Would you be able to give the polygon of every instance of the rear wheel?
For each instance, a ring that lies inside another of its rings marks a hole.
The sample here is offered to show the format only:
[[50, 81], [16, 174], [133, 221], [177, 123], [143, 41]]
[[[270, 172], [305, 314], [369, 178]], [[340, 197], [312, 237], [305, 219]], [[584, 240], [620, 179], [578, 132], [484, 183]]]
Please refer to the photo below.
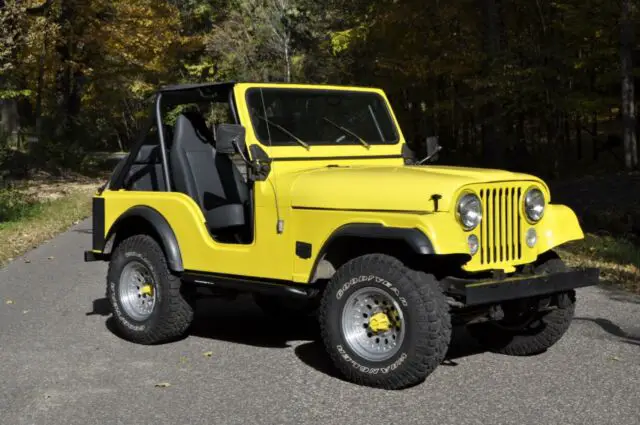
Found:
[[391, 389], [400, 389], [420, 383], [443, 361], [452, 334], [447, 302], [438, 283], [433, 276], [410, 270], [397, 260], [386, 255], [374, 254], [359, 257], [343, 265], [331, 279], [322, 297], [319, 318], [323, 342], [334, 364], [348, 380], [361, 385]]
[[171, 274], [167, 266], [166, 259], [160, 245], [149, 235], [136, 235], [123, 240], [113, 252], [109, 267], [107, 281], [107, 297], [110, 302], [117, 329], [126, 339], [143, 344], [150, 344], [169, 341], [182, 336], [193, 320], [193, 310], [181, 293], [181, 282], [179, 278]]
[[[575, 291], [571, 290], [553, 296], [547, 300], [554, 304], [548, 307], [543, 301], [541, 310], [541, 300], [520, 300], [504, 305], [505, 317], [500, 321], [480, 323], [468, 326], [468, 331], [482, 346], [491, 351], [514, 356], [523, 356], [539, 354], [545, 351], [559, 341], [569, 328], [575, 313]], [[534, 270], [538, 273], [548, 273], [561, 272], [568, 269], [558, 256], [551, 256]]]

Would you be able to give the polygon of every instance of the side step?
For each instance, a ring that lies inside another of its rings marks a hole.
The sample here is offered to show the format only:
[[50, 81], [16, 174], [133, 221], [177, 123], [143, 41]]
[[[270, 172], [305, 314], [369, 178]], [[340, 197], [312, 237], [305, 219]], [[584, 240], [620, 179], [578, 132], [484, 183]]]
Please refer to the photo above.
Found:
[[265, 279], [231, 275], [226, 275], [186, 271], [180, 276], [183, 281], [198, 285], [235, 290], [240, 292], [261, 293], [268, 295], [281, 296], [291, 296], [301, 298], [310, 298], [316, 296], [319, 292], [318, 288], [288, 281]]

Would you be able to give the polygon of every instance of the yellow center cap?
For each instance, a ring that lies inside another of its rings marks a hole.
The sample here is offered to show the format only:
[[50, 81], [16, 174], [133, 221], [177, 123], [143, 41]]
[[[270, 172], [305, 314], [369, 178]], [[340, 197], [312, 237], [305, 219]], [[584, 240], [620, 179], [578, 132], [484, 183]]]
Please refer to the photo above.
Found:
[[151, 296], [153, 293], [153, 289], [151, 285], [148, 284], [143, 286], [140, 289], [140, 294], [143, 295], [147, 295]]
[[375, 314], [370, 318], [369, 322], [369, 326], [372, 331], [377, 332], [383, 332], [389, 330], [391, 324], [389, 318], [385, 313], [380, 312]]

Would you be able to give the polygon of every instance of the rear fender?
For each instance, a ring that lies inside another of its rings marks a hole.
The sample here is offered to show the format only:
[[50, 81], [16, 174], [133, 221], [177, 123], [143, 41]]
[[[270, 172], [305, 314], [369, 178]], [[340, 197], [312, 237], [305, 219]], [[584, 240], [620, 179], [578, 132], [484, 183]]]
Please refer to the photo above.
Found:
[[[124, 212], [114, 223], [109, 230], [102, 244], [103, 248], [110, 242], [114, 241], [118, 236], [119, 232], [129, 233], [128, 226], [139, 220], [143, 220], [149, 225], [162, 247], [166, 257], [168, 265], [171, 271], [176, 272], [180, 272], [184, 271], [180, 248], [176, 237], [167, 220], [155, 209], [145, 206], [135, 206]], [[96, 250], [96, 245], [94, 239], [94, 250]]]

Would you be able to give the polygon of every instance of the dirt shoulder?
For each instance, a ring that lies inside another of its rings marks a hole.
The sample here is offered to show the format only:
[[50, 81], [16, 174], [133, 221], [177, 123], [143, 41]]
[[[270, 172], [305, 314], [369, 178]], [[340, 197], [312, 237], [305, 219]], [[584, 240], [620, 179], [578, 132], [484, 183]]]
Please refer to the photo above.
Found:
[[1, 190], [4, 195], [0, 200], [5, 202], [4, 207], [5, 217], [0, 223], [0, 266], [3, 266], [14, 258], [52, 238], [72, 225], [89, 216], [91, 211], [91, 197], [104, 182], [104, 177], [93, 178], [71, 173], [56, 177], [43, 173], [36, 173], [31, 179], [13, 182], [10, 186]]

